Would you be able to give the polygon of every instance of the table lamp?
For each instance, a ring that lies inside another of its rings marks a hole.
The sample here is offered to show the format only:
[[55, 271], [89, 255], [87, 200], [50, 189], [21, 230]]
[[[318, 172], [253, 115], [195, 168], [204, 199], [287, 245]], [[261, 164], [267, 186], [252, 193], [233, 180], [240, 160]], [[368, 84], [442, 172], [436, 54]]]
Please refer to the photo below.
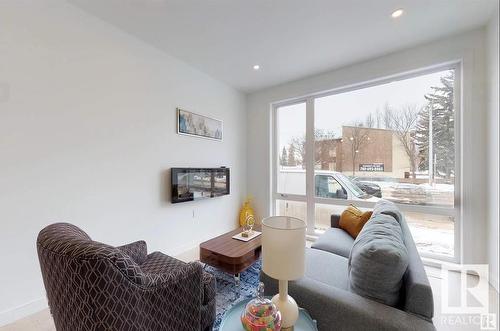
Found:
[[262, 221], [262, 269], [265, 274], [279, 281], [279, 293], [272, 298], [273, 303], [276, 305], [282, 316], [282, 330], [288, 329], [292, 329], [298, 318], [298, 306], [294, 299], [288, 295], [288, 281], [299, 279], [304, 275], [305, 267], [306, 225], [304, 221], [296, 218], [284, 216], [274, 216], [266, 218]]

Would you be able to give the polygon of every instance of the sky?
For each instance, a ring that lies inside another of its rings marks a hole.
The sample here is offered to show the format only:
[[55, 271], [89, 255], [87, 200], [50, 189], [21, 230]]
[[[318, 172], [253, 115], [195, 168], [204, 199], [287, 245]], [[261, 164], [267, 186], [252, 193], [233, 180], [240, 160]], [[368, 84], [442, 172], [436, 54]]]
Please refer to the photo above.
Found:
[[[423, 107], [426, 103], [424, 95], [432, 92], [431, 86], [440, 86], [440, 78], [446, 75], [449, 71], [441, 71], [416, 77], [351, 91], [315, 99], [315, 128], [334, 132], [336, 137], [341, 137], [341, 125], [350, 125], [357, 120], [364, 123], [368, 114], [373, 113], [379, 108], [382, 113], [386, 102], [394, 111], [405, 105], [412, 104]], [[306, 122], [305, 103], [278, 108], [278, 115], [280, 152], [283, 147], [288, 145], [293, 137], [300, 137], [305, 135]]]

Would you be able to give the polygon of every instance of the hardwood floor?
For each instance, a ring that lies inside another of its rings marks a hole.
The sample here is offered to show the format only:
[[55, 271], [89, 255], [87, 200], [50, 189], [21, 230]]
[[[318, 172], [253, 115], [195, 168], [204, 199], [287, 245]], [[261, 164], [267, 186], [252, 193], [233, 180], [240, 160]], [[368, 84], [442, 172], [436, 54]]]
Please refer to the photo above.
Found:
[[48, 308], [44, 310], [5, 326], [0, 328], [1, 331], [26, 331], [30, 330], [43, 331], [56, 331], [53, 321]]

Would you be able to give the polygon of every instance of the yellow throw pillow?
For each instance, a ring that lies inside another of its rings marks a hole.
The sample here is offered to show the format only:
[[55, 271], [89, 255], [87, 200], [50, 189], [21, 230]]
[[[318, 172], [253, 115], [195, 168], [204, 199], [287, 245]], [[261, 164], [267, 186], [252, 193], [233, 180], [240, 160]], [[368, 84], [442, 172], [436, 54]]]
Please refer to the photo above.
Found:
[[348, 233], [355, 239], [361, 231], [363, 227], [370, 218], [372, 214], [372, 211], [363, 212], [359, 209], [353, 205], [348, 206], [343, 212], [340, 217], [339, 224], [340, 228]]

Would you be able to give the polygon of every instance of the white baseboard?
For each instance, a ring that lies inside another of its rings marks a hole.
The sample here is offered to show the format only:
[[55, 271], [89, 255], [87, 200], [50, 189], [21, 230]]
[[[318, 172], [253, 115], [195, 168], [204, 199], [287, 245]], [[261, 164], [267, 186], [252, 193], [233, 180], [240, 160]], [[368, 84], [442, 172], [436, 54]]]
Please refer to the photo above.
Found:
[[17, 307], [13, 308], [0, 312], [0, 327], [14, 322], [19, 319], [33, 314], [47, 308], [48, 306], [47, 301], [45, 297], [41, 297], [41, 298], [33, 300]]

